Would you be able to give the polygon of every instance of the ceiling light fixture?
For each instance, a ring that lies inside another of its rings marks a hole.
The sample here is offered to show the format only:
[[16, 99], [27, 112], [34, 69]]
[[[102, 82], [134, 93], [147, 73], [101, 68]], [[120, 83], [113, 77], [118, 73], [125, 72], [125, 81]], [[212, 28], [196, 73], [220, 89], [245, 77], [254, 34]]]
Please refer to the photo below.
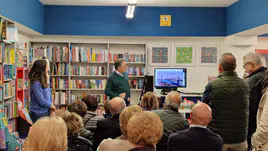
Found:
[[137, 4], [137, 0], [129, 0], [128, 3], [127, 11], [126, 16], [127, 19], [131, 19], [135, 16], [134, 15], [135, 8]]

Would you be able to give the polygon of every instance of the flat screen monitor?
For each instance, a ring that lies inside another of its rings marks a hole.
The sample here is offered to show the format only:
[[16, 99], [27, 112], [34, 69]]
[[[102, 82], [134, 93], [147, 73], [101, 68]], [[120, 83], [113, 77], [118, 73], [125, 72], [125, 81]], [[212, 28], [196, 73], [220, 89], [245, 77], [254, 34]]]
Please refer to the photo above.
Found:
[[155, 68], [154, 71], [154, 84], [155, 88], [159, 89], [172, 88], [186, 88], [187, 82], [187, 69], [185, 68]]

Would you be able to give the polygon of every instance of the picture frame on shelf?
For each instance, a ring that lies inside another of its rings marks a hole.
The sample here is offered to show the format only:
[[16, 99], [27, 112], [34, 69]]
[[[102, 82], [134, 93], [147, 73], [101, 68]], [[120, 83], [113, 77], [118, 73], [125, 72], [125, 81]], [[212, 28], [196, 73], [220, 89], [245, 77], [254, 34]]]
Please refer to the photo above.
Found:
[[218, 64], [218, 62], [220, 55], [220, 47], [216, 45], [203, 45], [199, 47], [198, 55], [198, 59], [199, 65], [212, 66], [214, 66]]
[[173, 61], [173, 65], [176, 66], [194, 66], [195, 64], [196, 54], [195, 47], [192, 45], [174, 45], [174, 49], [172, 57]]
[[149, 65], [154, 66], [166, 66], [170, 65], [170, 60], [171, 50], [169, 45], [151, 45], [153, 46], [149, 46]]

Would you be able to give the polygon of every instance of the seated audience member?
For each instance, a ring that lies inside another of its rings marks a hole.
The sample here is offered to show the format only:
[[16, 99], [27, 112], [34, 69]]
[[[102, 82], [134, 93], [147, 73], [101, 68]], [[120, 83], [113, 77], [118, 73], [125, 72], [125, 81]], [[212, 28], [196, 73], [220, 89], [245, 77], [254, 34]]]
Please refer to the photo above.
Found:
[[127, 126], [127, 136], [129, 141], [135, 145], [135, 148], [128, 150], [131, 151], [155, 151], [155, 147], [157, 143], [161, 138], [163, 134], [163, 124], [160, 118], [153, 112], [146, 111], [142, 111], [142, 112], [135, 113], [129, 120]]
[[105, 113], [103, 115], [104, 118], [107, 118], [112, 116], [111, 111], [110, 113], [109, 104], [107, 100], [104, 104], [104, 109]]
[[[86, 115], [87, 111], [87, 107], [85, 103], [81, 101], [76, 101], [74, 102], [69, 105], [68, 105], [67, 109], [69, 112], [73, 112], [77, 114], [83, 118]], [[79, 136], [83, 137], [91, 141], [92, 139], [92, 137], [93, 133], [92, 135], [91, 131], [85, 129], [85, 127], [83, 126], [80, 131], [79, 134]]]
[[84, 97], [83, 96], [82, 100], [86, 105], [87, 106], [87, 110], [86, 114], [83, 118], [84, 127], [88, 130], [89, 130], [94, 133], [96, 130], [98, 120], [103, 119], [103, 117], [98, 116], [97, 113], [98, 104], [97, 97], [96, 97], [92, 95], [88, 95]]
[[101, 120], [98, 121], [97, 126], [96, 132], [95, 132], [93, 140], [94, 145], [93, 149], [95, 150], [104, 139], [111, 138], [113, 139], [121, 135], [122, 134], [120, 130], [119, 119], [120, 113], [122, 112], [126, 105], [125, 106], [125, 102], [122, 98], [118, 97], [116, 97], [114, 98], [107, 103], [109, 103], [109, 107], [112, 114], [112, 117]]
[[145, 110], [154, 110], [159, 109], [159, 99], [154, 92], [149, 92], [145, 93], [142, 97], [141, 103], [141, 107]]
[[83, 126], [82, 118], [77, 114], [73, 112], [70, 112], [66, 111], [62, 113], [61, 112], [61, 116], [65, 122], [67, 127], [68, 141], [68, 151], [91, 151], [92, 143], [88, 140], [87, 139], [80, 136], [79, 137], [79, 133], [81, 129]]
[[268, 88], [268, 71], [266, 71], [265, 76], [263, 82], [263, 95], [259, 103], [257, 117], [257, 128], [255, 134], [254, 132], [251, 139], [253, 151], [267, 151], [268, 149]]
[[30, 129], [29, 134], [23, 146], [22, 150], [25, 151], [66, 151], [67, 149], [67, 128], [65, 122], [59, 117], [43, 117], [38, 120]]
[[181, 97], [179, 93], [175, 91], [172, 91], [168, 93], [165, 99], [165, 106], [163, 109], [159, 110], [154, 110], [155, 113], [159, 116], [162, 121], [164, 125], [163, 127], [164, 131], [163, 130], [164, 133], [162, 139], [158, 142], [157, 147], [157, 151], [166, 151], [167, 149], [167, 144], [168, 138], [170, 134], [175, 132], [184, 130], [188, 128], [189, 126], [189, 124], [186, 118], [180, 113], [178, 111], [179, 108], [181, 103]]
[[203, 103], [199, 103], [194, 106], [190, 115], [191, 119], [191, 125], [189, 129], [171, 134], [169, 137], [168, 146], [168, 151], [199, 151], [197, 150], [204, 151], [221, 151], [223, 146], [223, 142], [222, 138], [218, 135], [214, 133], [209, 129], [207, 127], [210, 122], [212, 118], [212, 112], [210, 108], [207, 104]]
[[133, 115], [138, 112], [141, 112], [142, 110], [142, 108], [141, 107], [137, 105], [132, 105], [134, 106], [129, 106], [124, 109], [120, 115], [120, 127], [122, 134], [121, 136], [116, 139], [106, 139], [102, 141], [98, 148], [98, 151], [125, 151], [134, 148], [134, 145], [127, 140], [127, 125], [128, 121], [132, 115]]

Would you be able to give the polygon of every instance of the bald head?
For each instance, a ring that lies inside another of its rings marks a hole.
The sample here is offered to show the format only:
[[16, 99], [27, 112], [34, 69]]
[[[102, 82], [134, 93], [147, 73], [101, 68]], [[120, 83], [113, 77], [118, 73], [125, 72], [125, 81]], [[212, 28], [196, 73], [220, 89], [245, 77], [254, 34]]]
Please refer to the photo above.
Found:
[[123, 99], [119, 97], [116, 97], [112, 99], [109, 101], [109, 106], [110, 110], [113, 115], [118, 114], [120, 114], [123, 110], [125, 107], [126, 106], [124, 101]]
[[236, 64], [236, 60], [235, 56], [231, 53], [226, 53], [222, 54], [222, 55], [219, 62], [219, 68], [220, 72], [227, 71], [233, 71], [235, 70], [237, 65]]
[[176, 108], [178, 108], [180, 106], [181, 102], [181, 98], [180, 94], [176, 91], [172, 91], [168, 93], [165, 99], [165, 102], [166, 106], [170, 106]]
[[205, 126], [207, 126], [210, 122], [212, 118], [212, 113], [211, 109], [207, 104], [203, 103], [199, 103], [193, 106], [195, 107], [192, 108], [191, 117], [191, 124], [195, 124]]

